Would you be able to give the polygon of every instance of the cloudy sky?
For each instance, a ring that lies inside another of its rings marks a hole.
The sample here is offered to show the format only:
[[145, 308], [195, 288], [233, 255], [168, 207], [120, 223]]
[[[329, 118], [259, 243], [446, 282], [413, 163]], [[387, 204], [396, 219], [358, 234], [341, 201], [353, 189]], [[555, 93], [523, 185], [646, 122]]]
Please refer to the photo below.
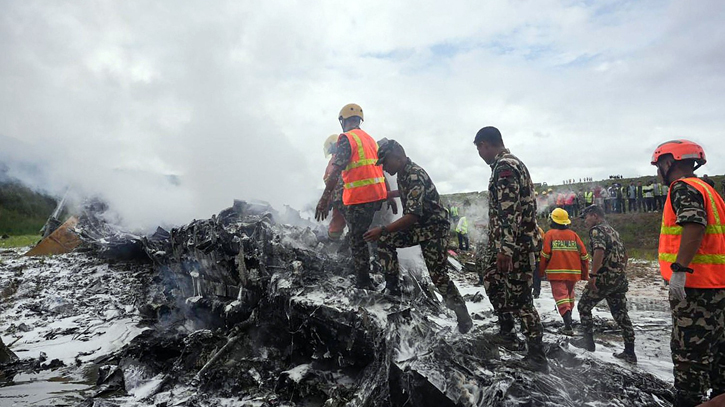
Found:
[[[701, 171], [715, 175], [725, 172], [724, 130], [725, 126], [725, 3], [719, 0], [675, 1], [358, 1], [29, 1], [0, 1], [0, 155], [15, 175], [28, 178], [27, 163], [42, 162], [31, 179], [41, 187], [56, 193], [67, 185], [106, 196], [130, 223], [181, 222], [218, 212], [236, 198], [257, 198], [302, 208], [316, 202], [326, 161], [321, 148], [326, 137], [340, 130], [336, 115], [345, 103], [360, 103], [367, 117], [363, 127], [374, 137], [400, 140], [413, 160], [427, 169], [442, 193], [484, 190], [491, 171], [477, 155], [471, 140], [479, 128], [492, 124], [502, 131], [506, 145], [526, 162], [536, 182], [560, 183], [564, 178], [655, 175], [648, 161], [655, 146], [665, 140], [684, 137], [703, 143], [710, 161]], [[169, 185], [162, 174], [178, 175], [180, 186]]]

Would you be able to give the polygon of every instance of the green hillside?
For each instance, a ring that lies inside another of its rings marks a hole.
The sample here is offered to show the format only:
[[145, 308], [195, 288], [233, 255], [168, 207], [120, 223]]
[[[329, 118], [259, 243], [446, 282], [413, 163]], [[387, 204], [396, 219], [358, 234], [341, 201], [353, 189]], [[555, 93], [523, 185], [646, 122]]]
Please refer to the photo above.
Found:
[[0, 235], [37, 235], [56, 206], [56, 199], [34, 191], [16, 182], [6, 182], [0, 183]]

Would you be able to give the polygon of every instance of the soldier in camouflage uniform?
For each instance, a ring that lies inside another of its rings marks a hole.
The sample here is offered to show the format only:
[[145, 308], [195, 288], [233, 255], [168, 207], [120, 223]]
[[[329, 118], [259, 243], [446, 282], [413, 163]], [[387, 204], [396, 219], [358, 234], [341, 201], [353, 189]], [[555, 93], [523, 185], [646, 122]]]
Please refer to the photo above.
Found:
[[631, 321], [628, 315], [626, 293], [628, 289], [628, 282], [625, 271], [628, 258], [618, 233], [606, 222], [604, 212], [598, 205], [591, 205], [584, 210], [582, 215], [589, 230], [590, 244], [590, 252], [592, 256], [592, 268], [589, 281], [578, 304], [578, 310], [585, 336], [579, 340], [571, 341], [576, 346], [582, 347], [590, 351], [594, 351], [593, 327], [592, 310], [600, 301], [606, 300], [613, 318], [621, 328], [625, 347], [623, 352], [613, 355], [630, 363], [637, 363], [637, 358], [634, 351], [635, 334]]
[[527, 167], [505, 147], [499, 130], [494, 127], [484, 127], [476, 135], [474, 142], [481, 157], [492, 169], [488, 192], [489, 202], [489, 234], [487, 250], [483, 260], [484, 287], [498, 317], [500, 328], [500, 334], [503, 340], [511, 340], [515, 337], [514, 330], [514, 314], [520, 318], [523, 332], [528, 342], [528, 353], [526, 359], [534, 369], [548, 371], [548, 363], [544, 353], [542, 340], [543, 330], [539, 315], [533, 303], [532, 288], [536, 262], [536, 251], [541, 239], [536, 221], [536, 203], [533, 184]]
[[671, 185], [664, 209], [659, 254], [662, 275], [669, 283], [673, 325], [671, 340], [674, 380], [676, 395], [674, 407], [688, 407], [700, 405], [711, 388], [711, 399], [725, 393], [725, 297], [724, 258], [725, 236], [722, 232], [724, 202], [715, 190], [694, 175], [695, 166], [706, 163], [703, 147], [686, 140], [678, 140], [660, 144], [653, 157], [652, 164], [658, 166], [658, 172], [665, 185]]
[[[367, 244], [363, 238], [363, 234], [367, 231], [372, 222], [375, 212], [381, 209], [383, 200], [349, 205], [342, 205], [341, 210], [349, 229], [349, 241], [358, 288], [373, 289], [374, 285], [370, 277], [370, 254]], [[352, 161], [352, 147], [347, 137], [341, 136], [337, 142], [335, 155], [333, 159], [333, 168], [326, 182], [326, 188], [316, 207], [316, 220], [324, 220], [329, 212], [335, 191], [339, 191], [341, 173]], [[355, 129], [359, 129], [362, 121], [362, 110], [358, 105], [350, 104], [344, 107], [340, 114], [340, 122], [345, 133]], [[394, 201], [389, 199], [389, 205], [393, 211], [397, 212]], [[353, 113], [346, 113], [348, 108], [352, 109]], [[378, 159], [376, 155], [369, 159]]]
[[420, 245], [427, 268], [432, 281], [443, 297], [447, 306], [456, 313], [460, 332], [465, 333], [472, 328], [472, 322], [461, 294], [447, 273], [447, 246], [450, 230], [450, 224], [436, 188], [426, 171], [408, 158], [402, 146], [394, 140], [383, 139], [379, 142], [378, 165], [382, 165], [385, 171], [392, 175], [397, 175], [398, 190], [390, 192], [389, 196], [400, 197], [402, 201], [403, 215], [400, 219], [387, 225], [371, 229], [364, 236], [366, 241], [378, 241], [378, 256], [386, 276], [386, 289], [390, 294], [400, 296], [401, 292], [399, 284], [399, 265], [396, 248]]

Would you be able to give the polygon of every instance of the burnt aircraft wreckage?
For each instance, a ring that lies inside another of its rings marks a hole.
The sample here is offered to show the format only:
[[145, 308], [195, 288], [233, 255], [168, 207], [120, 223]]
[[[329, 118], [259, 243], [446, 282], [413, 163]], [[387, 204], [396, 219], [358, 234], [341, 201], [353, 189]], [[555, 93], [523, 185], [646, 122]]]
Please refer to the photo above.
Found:
[[[476, 328], [462, 336], [455, 328], [455, 316], [440, 303], [424, 270], [411, 266], [404, 272], [404, 295], [402, 300], [355, 288], [347, 255], [339, 254], [335, 244], [320, 242], [312, 227], [289, 226], [270, 206], [235, 201], [235, 205], [210, 218], [167, 231], [160, 228], [151, 236], [141, 237], [121, 232], [102, 222], [92, 211], [82, 215], [74, 229], [83, 242], [75, 254], [115, 264], [133, 265], [140, 282], [135, 307], [145, 329], [118, 350], [78, 364], [98, 380], [82, 406], [212, 406], [216, 405], [297, 406], [668, 406], [672, 400], [671, 386], [648, 373], [575, 355], [561, 336], [545, 336], [551, 370], [548, 374], [529, 371], [522, 362], [524, 351], [494, 345], [494, 316], [475, 314]], [[33, 363], [13, 361], [4, 368], [19, 371], [32, 368]], [[143, 397], [129, 395], [144, 382]]]

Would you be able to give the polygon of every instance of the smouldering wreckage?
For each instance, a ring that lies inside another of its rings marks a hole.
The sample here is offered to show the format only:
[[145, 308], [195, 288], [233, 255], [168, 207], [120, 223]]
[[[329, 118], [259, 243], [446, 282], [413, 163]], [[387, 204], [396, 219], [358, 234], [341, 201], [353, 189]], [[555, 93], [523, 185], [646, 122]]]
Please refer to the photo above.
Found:
[[[530, 372], [521, 361], [524, 352], [493, 345], [494, 323], [490, 311], [475, 314], [476, 328], [464, 336], [457, 332], [454, 315], [441, 304], [423, 270], [410, 263], [404, 277], [405, 296], [401, 300], [355, 288], [347, 255], [339, 254], [336, 244], [319, 242], [314, 229], [276, 222], [278, 215], [268, 206], [235, 201], [234, 206], [209, 219], [195, 221], [185, 226], [143, 237], [118, 232], [93, 216], [82, 217], [75, 229], [84, 242], [79, 253], [56, 256], [42, 264], [16, 259], [5, 264], [5, 275], [14, 276], [14, 291], [5, 307], [16, 306], [16, 316], [28, 312], [66, 318], [61, 321], [89, 320], [87, 328], [53, 327], [45, 318], [45, 338], [25, 339], [25, 355], [43, 348], [44, 342], [66, 335], [71, 341], [84, 341], [73, 360], [47, 362], [29, 356], [5, 366], [5, 389], [11, 389], [16, 377], [58, 369], [56, 376], [73, 377], [74, 383], [86, 383], [74, 394], [52, 398], [53, 402], [91, 406], [213, 406], [217, 405], [304, 406], [666, 406], [672, 402], [671, 385], [646, 372], [607, 363], [572, 352], [563, 336], [545, 335], [551, 367], [550, 374]], [[44, 290], [62, 284], [69, 298], [59, 299], [62, 305], [31, 305], [18, 299], [13, 306], [13, 296], [28, 298], [33, 290]], [[3, 335], [37, 331], [5, 319]], [[134, 320], [134, 326], [114, 334], [115, 320]], [[67, 271], [58, 282], [43, 267]], [[82, 308], [99, 300], [102, 308]], [[82, 313], [97, 313], [96, 320]]]

